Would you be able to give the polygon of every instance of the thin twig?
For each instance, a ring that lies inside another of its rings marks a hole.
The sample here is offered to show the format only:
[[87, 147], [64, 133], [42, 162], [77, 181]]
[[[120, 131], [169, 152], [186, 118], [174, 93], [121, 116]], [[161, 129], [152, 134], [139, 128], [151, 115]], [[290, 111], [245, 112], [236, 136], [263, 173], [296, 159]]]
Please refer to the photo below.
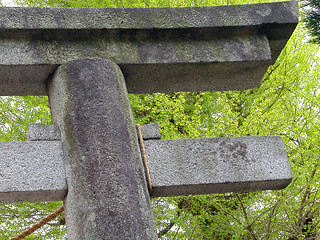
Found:
[[[277, 205], [274, 205], [272, 210], [270, 214], [268, 219], [267, 226], [266, 239], [268, 240], [270, 237], [271, 221], [273, 214], [274, 216], [275, 210]], [[277, 204], [281, 202], [279, 201], [278, 201]]]
[[[241, 205], [243, 211], [244, 217], [246, 221], [247, 222], [248, 222], [248, 218], [246, 209], [242, 200], [239, 194], [237, 193], [235, 193], [235, 194], [239, 201]], [[251, 225], [248, 225], [246, 228], [249, 232], [254, 240], [258, 240], [253, 230], [252, 229]]]
[[157, 235], [158, 237], [159, 238], [166, 234], [169, 230], [170, 231], [171, 228], [175, 225], [175, 221], [170, 221], [170, 222], [166, 227], [159, 231]]
[[257, 216], [248, 226], [248, 227], [253, 225], [261, 216], [268, 212], [272, 209], [276, 207], [279, 203], [281, 201], [278, 201], [278, 202], [264, 211]]
[[14, 213], [14, 211], [10, 208], [5, 205], [3, 205], [4, 207], [12, 213], [14, 217], [18, 217], [18, 215]]
[[212, 200], [216, 206], [220, 208], [221, 210], [229, 215], [234, 219], [241, 225], [242, 225], [242, 222], [236, 217], [231, 213], [218, 204], [215, 200], [212, 199]]

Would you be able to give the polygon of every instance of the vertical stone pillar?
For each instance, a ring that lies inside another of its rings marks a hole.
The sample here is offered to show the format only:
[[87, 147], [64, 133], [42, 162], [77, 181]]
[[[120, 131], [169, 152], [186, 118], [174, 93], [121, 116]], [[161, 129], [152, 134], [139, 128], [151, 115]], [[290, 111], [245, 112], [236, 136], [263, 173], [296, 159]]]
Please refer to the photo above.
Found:
[[68, 193], [65, 201], [65, 205], [68, 239], [75, 240], [126, 239], [130, 240], [137, 239], [157, 239], [155, 226], [148, 192], [143, 172], [143, 168], [138, 145], [124, 78], [118, 65], [105, 59], [79, 59], [60, 66], [48, 84], [49, 98], [53, 122], [60, 127], [62, 135], [62, 142], [67, 172]]

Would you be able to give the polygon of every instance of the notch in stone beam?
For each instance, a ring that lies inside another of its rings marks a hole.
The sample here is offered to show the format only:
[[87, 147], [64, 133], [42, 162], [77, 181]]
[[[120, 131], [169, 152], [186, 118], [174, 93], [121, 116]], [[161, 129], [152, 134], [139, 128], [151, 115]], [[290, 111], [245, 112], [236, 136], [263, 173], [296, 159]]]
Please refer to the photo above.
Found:
[[[67, 193], [68, 188], [62, 149], [60, 132], [59, 127], [52, 125], [46, 125], [34, 123], [30, 123], [28, 128], [27, 141], [7, 142], [0, 142], [0, 203], [29, 202], [54, 201], [63, 201]], [[160, 139], [160, 131], [157, 123], [152, 123], [141, 127], [144, 140], [149, 140]]]

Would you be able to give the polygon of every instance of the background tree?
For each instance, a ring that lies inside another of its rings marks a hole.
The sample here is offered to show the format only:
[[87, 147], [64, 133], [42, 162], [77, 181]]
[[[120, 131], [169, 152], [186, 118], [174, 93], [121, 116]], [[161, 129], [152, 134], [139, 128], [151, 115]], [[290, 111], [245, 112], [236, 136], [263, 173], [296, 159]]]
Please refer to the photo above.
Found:
[[[237, 194], [233, 193], [198, 196], [186, 196], [170, 198], [157, 198], [152, 200], [159, 238], [166, 239], [311, 239], [319, 239], [319, 175], [317, 169], [319, 162], [319, 119], [320, 103], [318, 46], [306, 41], [306, 30], [300, 25], [276, 62], [268, 70], [258, 87], [244, 91], [209, 92], [129, 95], [136, 124], [144, 124], [157, 121], [160, 125], [163, 138], [218, 137], [232, 136], [281, 135], [286, 145], [294, 176], [293, 182], [284, 190]], [[0, 99], [0, 137], [1, 141], [24, 140], [28, 122], [51, 123], [47, 97], [7, 97]], [[141, 0], [137, 1], [123, 0], [106, 1], [92, 0], [83, 1], [61, 0], [18, 0], [19, 4], [28, 6], [81, 7], [159, 7], [194, 6], [251, 3], [263, 1], [201, 1], [181, 0], [173, 1]], [[33, 203], [5, 204], [0, 206], [0, 238], [6, 239], [20, 232], [42, 216], [50, 213], [61, 205], [60, 201], [59, 202]], [[50, 225], [32, 235], [27, 239], [63, 239], [65, 235], [64, 217], [62, 216]]]
[[320, 1], [318, 0], [305, 0], [305, 16], [304, 21], [306, 26], [309, 30], [311, 34], [313, 42], [320, 43]]

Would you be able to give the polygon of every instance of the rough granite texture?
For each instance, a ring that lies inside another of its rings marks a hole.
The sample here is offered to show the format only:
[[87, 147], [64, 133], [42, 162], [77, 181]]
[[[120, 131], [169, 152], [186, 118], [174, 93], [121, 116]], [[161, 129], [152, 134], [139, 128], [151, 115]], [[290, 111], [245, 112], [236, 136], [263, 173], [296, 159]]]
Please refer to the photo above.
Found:
[[[144, 141], [153, 186], [152, 197], [160, 197], [195, 194], [253, 191], [271, 189], [280, 189], [285, 187], [290, 183], [292, 175], [283, 142], [280, 137], [267, 136], [269, 137], [250, 137], [195, 139], [153, 140]], [[0, 203], [19, 202], [56, 201], [63, 200], [67, 192], [66, 178], [63, 163], [61, 143], [55, 141], [40, 141], [36, 142], [0, 142]], [[106, 199], [109, 194], [105, 192], [101, 199]], [[100, 176], [91, 176], [97, 181]], [[101, 187], [104, 183], [95, 182]]]
[[242, 192], [262, 190], [281, 189], [286, 187], [290, 182], [292, 178], [292, 173], [283, 142], [280, 136], [267, 136], [265, 137], [239, 137], [219, 138], [185, 139], [163, 140], [151, 140], [145, 141], [145, 146], [148, 164], [153, 185], [152, 197], [165, 196], [172, 196], [194, 194], [221, 193], [230, 192]]
[[155, 139], [161, 139], [160, 129], [159, 128], [159, 124], [155, 122], [153, 123], [152, 123], [144, 125], [141, 126], [141, 130], [142, 136], [144, 140]]
[[68, 239], [72, 240], [127, 239], [157, 239], [156, 230], [137, 139], [136, 131], [133, 121], [124, 78], [119, 67], [113, 62], [103, 59], [80, 59], [61, 66], [58, 70], [49, 84], [49, 98], [53, 121], [60, 127], [63, 151], [68, 168], [67, 173], [68, 193], [65, 201], [65, 205]]
[[298, 2], [280, 2], [248, 5], [193, 8], [165, 8], [125, 9], [100, 8], [96, 9], [54, 8], [0, 8], [0, 95], [47, 95], [46, 81], [59, 65], [80, 58], [106, 58], [120, 65], [126, 80], [128, 91], [134, 93], [216, 90], [241, 90], [256, 87], [269, 65], [274, 62], [291, 35], [298, 21]]
[[61, 136], [60, 131], [58, 127], [53, 125], [47, 125], [35, 123], [29, 123], [28, 127], [27, 138], [28, 141], [45, 141], [43, 140], [52, 141], [57, 141], [61, 139]]
[[0, 203], [25, 202], [54, 201], [60, 201], [66, 196], [67, 188], [66, 178], [64, 165], [63, 165], [61, 145], [59, 141], [39, 141], [37, 142], [0, 142]]
[[[45, 140], [50, 141], [54, 141], [61, 140], [61, 134], [58, 126], [53, 125], [49, 125], [34, 123], [30, 123], [28, 127], [27, 140], [30, 141], [41, 141]], [[141, 130], [142, 134], [144, 140], [155, 139], [161, 139], [161, 136], [159, 127], [158, 123], [154, 122], [154, 123], [147, 124], [141, 126]]]
[[36, 29], [40, 30], [45, 29], [61, 29], [65, 30], [76, 29], [93, 29], [98, 30], [103, 29], [120, 30], [118, 29], [136, 30], [147, 29], [151, 30], [156, 29], [189, 28], [187, 29], [200, 28], [221, 27], [244, 26], [261, 25], [267, 22], [282, 23], [295, 23], [297, 15], [293, 15], [297, 9], [298, 5], [294, 2], [279, 2], [277, 3], [271, 3], [248, 5], [240, 5], [188, 8], [190, 7], [178, 8], [110, 8], [0, 8], [0, 22], [2, 30], [31, 29]]

